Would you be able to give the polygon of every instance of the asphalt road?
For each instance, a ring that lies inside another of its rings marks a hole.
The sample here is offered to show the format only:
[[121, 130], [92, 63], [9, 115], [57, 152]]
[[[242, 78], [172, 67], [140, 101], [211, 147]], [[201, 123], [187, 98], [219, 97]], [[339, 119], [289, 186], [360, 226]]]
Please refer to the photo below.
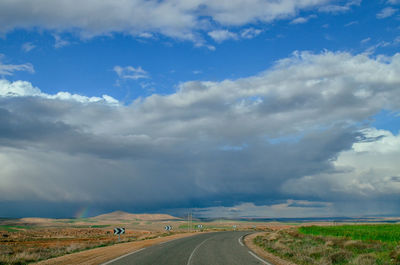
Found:
[[250, 232], [236, 231], [231, 232], [222, 232], [202, 234], [175, 240], [143, 249], [124, 256], [104, 264], [121, 265], [209, 265], [240, 265], [271, 264], [254, 255], [242, 242], [242, 237]]

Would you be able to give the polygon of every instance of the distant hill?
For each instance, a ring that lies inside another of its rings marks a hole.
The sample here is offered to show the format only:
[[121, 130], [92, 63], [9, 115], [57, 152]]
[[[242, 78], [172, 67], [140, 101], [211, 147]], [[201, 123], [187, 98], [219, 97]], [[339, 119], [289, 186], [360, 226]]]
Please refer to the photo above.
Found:
[[106, 214], [99, 215], [95, 217], [91, 218], [91, 219], [102, 220], [106, 221], [107, 220], [122, 220], [135, 220], [148, 221], [169, 220], [179, 219], [179, 218], [166, 214], [134, 214], [121, 211], [116, 211]]

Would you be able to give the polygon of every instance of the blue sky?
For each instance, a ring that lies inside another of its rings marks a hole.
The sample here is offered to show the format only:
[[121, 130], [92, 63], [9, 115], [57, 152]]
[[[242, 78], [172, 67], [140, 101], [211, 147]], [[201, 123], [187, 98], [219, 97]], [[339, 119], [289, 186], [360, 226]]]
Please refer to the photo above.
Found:
[[[0, 216], [24, 216], [37, 214], [43, 216], [73, 216], [75, 211], [87, 206], [91, 214], [117, 210], [179, 213], [191, 207], [201, 215], [230, 215], [233, 211], [236, 216], [285, 217], [380, 214], [399, 215], [400, 169], [396, 162], [400, 148], [399, 132], [400, 72], [400, 2], [396, 0], [363, 1], [359, 0], [289, 0], [219, 1], [197, 0], [144, 1], [140, 0], [95, 2], [86, 0], [77, 5], [72, 1], [0, 1], [0, 111], [2, 124], [0, 128]], [[151, 196], [143, 190], [152, 190], [158, 196]], [[44, 211], [40, 205], [49, 205]]]
[[[252, 38], [230, 39], [218, 42], [202, 31], [198, 32], [205, 43], [201, 48], [191, 41], [179, 40], [155, 32], [153, 38], [134, 37], [123, 32], [110, 33], [110, 36], [99, 35], [88, 39], [83, 39], [72, 31], [56, 33], [52, 31], [35, 29], [15, 29], [6, 33], [0, 42], [5, 61], [11, 64], [22, 64], [29, 62], [34, 66], [35, 74], [16, 72], [9, 80], [25, 79], [29, 81], [46, 93], [56, 93], [63, 90], [90, 96], [97, 96], [101, 94], [107, 94], [128, 103], [139, 96], [147, 96], [153, 93], [167, 94], [174, 92], [178, 83], [192, 80], [219, 81], [226, 79], [235, 79], [255, 75], [268, 69], [275, 61], [288, 56], [295, 51], [306, 51], [320, 52], [326, 49], [335, 51], [339, 50], [355, 53], [363, 52], [382, 42], [392, 43], [399, 33], [398, 24], [395, 13], [390, 17], [382, 19], [376, 17], [382, 9], [395, 6], [381, 1], [369, 1], [353, 6], [344, 12], [315, 12], [315, 10], [299, 10], [296, 15], [268, 23], [251, 23], [238, 26], [225, 28], [221, 26], [216, 27], [239, 35], [247, 29], [251, 28], [261, 32]], [[128, 66], [141, 67], [148, 73], [148, 77], [135, 80], [119, 80], [113, 68], [117, 65], [124, 67]], [[397, 51], [397, 45], [389, 45], [376, 48], [375, 53], [392, 54]], [[304, 18], [309, 21], [295, 24], [297, 18]], [[63, 44], [57, 44], [56, 37], [62, 40]], [[23, 49], [30, 43], [31, 50]], [[211, 51], [206, 45], [216, 48]], [[340, 3], [345, 6], [345, 1]]]

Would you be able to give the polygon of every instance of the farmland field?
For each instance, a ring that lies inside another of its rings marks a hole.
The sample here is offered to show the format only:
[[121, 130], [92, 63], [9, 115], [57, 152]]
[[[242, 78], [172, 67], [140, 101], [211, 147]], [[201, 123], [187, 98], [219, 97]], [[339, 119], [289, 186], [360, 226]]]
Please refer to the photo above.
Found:
[[303, 227], [299, 228], [299, 231], [304, 234], [318, 235], [329, 236], [339, 236], [346, 237], [357, 240], [361, 240], [365, 241], [370, 240], [378, 240], [384, 242], [391, 242], [395, 243], [400, 242], [400, 224], [378, 224], [374, 225], [354, 225], [332, 226], [317, 226]]
[[298, 228], [293, 228], [276, 231], [270, 231], [255, 238], [254, 243], [268, 252], [299, 265], [314, 264], [318, 265], [327, 264], [371, 265], [380, 264], [400, 264], [400, 225], [396, 224], [381, 224], [377, 225], [354, 225], [332, 226], [306, 226]]

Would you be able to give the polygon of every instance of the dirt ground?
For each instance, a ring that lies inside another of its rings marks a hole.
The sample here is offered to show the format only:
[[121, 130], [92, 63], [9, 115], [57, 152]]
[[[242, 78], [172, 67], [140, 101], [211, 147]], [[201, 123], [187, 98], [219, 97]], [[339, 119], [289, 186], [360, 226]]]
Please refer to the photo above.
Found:
[[[101, 246], [113, 245], [119, 239], [113, 233], [111, 229], [103, 228], [77, 228], [69, 227], [59, 228], [55, 227], [43, 228], [28, 228], [24, 227], [14, 231], [0, 231], [0, 264], [23, 264], [30, 263], [35, 261], [49, 258]], [[136, 241], [151, 237], [156, 237], [163, 234], [154, 232], [133, 230], [129, 230], [121, 237], [122, 241]]]

